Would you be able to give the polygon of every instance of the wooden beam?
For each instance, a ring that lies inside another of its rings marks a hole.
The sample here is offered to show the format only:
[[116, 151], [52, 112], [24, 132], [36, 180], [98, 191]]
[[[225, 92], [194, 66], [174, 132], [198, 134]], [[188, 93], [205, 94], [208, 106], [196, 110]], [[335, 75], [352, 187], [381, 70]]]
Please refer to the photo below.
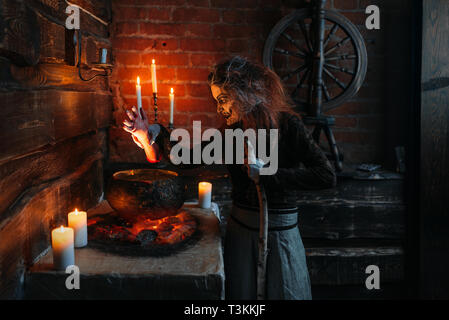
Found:
[[63, 140], [107, 127], [111, 121], [112, 113], [112, 99], [110, 95], [103, 95], [94, 93], [48, 90], [43, 91], [11, 92], [0, 94], [4, 106], [2, 110], [4, 120], [0, 124], [0, 149], [2, 153], [0, 157], [0, 164], [40, 150]]
[[66, 141], [59, 143], [45, 151], [5, 163], [0, 166], [0, 197], [0, 219], [4, 211], [15, 202], [18, 197], [29, 188], [66, 175], [71, 172], [75, 168], [79, 167], [88, 157], [104, 148], [106, 141], [106, 131], [99, 131], [70, 139]]

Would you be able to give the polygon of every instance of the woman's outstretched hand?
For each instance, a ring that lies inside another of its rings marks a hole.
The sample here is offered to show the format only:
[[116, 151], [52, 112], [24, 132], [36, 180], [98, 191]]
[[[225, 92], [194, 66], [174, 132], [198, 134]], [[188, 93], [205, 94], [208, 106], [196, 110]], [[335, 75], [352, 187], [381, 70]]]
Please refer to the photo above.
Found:
[[134, 105], [131, 110], [126, 111], [128, 118], [123, 121], [123, 129], [128, 132], [131, 133], [133, 140], [140, 148], [144, 149], [145, 144], [149, 143], [149, 139], [148, 132], [149, 125], [147, 116], [144, 110], [142, 108], [140, 114]]

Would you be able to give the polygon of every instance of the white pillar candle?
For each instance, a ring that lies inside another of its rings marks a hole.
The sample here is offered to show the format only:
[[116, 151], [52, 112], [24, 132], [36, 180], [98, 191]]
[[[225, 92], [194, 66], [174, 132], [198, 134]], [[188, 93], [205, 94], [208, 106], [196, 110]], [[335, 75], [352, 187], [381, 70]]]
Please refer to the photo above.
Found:
[[199, 202], [199, 207], [204, 208], [209, 208], [211, 207], [212, 189], [212, 184], [208, 182], [200, 182], [198, 186]]
[[68, 213], [68, 226], [74, 230], [74, 247], [78, 248], [86, 246], [88, 242], [87, 227], [87, 213], [83, 211], [78, 211], [76, 208], [75, 211]]
[[52, 244], [53, 258], [54, 268], [58, 270], [65, 270], [69, 266], [75, 264], [74, 243], [74, 232], [72, 228], [65, 228], [62, 226], [52, 230]]
[[156, 66], [155, 61], [156, 60], [152, 59], [151, 70], [152, 83], [153, 93], [157, 93], [157, 83], [156, 70]]
[[136, 93], [137, 97], [137, 103], [138, 111], [141, 112], [142, 105], [141, 90], [140, 81], [140, 77], [137, 77]]
[[174, 92], [172, 87], [169, 95], [170, 101], [170, 118], [169, 122], [172, 126], [173, 125], [173, 121], [174, 105]]

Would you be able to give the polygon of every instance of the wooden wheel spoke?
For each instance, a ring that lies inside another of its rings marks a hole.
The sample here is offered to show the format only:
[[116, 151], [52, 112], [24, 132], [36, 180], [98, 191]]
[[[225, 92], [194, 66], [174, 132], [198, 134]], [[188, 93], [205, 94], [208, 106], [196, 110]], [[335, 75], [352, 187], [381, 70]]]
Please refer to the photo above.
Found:
[[328, 35], [323, 45], [323, 48], [327, 48], [326, 47], [330, 40], [333, 35], [334, 35], [338, 28], [338, 25], [336, 24], [335, 23]]
[[284, 79], [284, 81], [289, 79], [290, 78], [295, 74], [302, 72], [306, 67], [306, 65], [303, 65], [299, 67], [293, 71], [289, 73], [282, 78], [283, 81]]
[[309, 50], [309, 52], [313, 52], [312, 45], [310, 41], [309, 33], [308, 33], [304, 23], [304, 21], [300, 20], [298, 23], [306, 41], [307, 46]]
[[350, 37], [346, 37], [324, 53], [325, 56], [339, 48], [346, 44], [349, 40], [350, 42]]
[[323, 68], [324, 72], [333, 80], [337, 83], [338, 87], [339, 86], [344, 90], [346, 89], [346, 85], [343, 83], [335, 76], [328, 70], [324, 67]]
[[327, 101], [329, 101], [331, 98], [329, 93], [327, 87], [323, 81], [322, 85], [326, 100]]
[[285, 33], [282, 33], [281, 36], [283, 36], [285, 38], [296, 47], [298, 51], [302, 56], [303, 57], [307, 56], [306, 55], [302, 50], [301, 46], [298, 44], [296, 40], [295, 40], [289, 35]]
[[292, 52], [281, 48], [275, 48], [274, 51], [275, 52], [282, 54], [296, 57], [305, 58], [306, 56], [306, 54], [300, 51], [296, 52]]
[[344, 60], [350, 60], [357, 59], [357, 56], [355, 55], [342, 54], [344, 55], [334, 56], [326, 57], [325, 60], [327, 61]]
[[298, 84], [295, 89], [292, 93], [292, 97], [294, 97], [295, 96], [297, 91], [300, 90], [301, 87], [304, 82], [307, 78], [309, 73], [310, 73], [310, 69], [307, 69], [305, 73], [302, 75]]
[[341, 67], [331, 64], [325, 63], [324, 65], [327, 67], [331, 68], [335, 70], [339, 70], [338, 71], [352, 75], [354, 75], [354, 72], [347, 69], [343, 67]]

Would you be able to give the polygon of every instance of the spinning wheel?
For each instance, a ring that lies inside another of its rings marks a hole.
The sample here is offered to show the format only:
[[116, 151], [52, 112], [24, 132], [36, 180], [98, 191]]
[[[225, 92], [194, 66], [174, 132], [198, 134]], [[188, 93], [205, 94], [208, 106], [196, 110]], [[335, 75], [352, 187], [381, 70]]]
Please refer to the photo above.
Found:
[[341, 171], [341, 159], [330, 126], [334, 124], [334, 119], [330, 117], [323, 117], [322, 113], [335, 108], [352, 98], [360, 88], [364, 80], [367, 68], [367, 53], [363, 38], [358, 30], [348, 19], [336, 12], [324, 9], [325, 0], [317, 0], [315, 7], [296, 10], [279, 21], [272, 30], [267, 39], [264, 47], [263, 60], [264, 64], [276, 72], [281, 78], [299, 112], [305, 112], [304, 123], [315, 125], [313, 136], [318, 143], [322, 129], [325, 133], [333, 154], [337, 170]]

